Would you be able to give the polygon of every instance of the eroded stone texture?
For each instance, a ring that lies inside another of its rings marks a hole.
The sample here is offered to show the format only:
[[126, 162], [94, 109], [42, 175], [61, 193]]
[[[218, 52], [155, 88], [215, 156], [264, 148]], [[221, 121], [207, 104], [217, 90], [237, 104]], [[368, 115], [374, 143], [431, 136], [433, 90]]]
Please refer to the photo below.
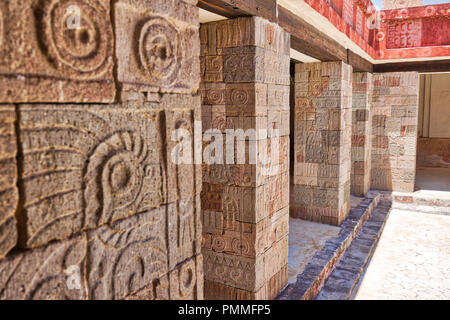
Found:
[[86, 272], [85, 266], [87, 254], [87, 238], [85, 234], [80, 234], [72, 239], [54, 243], [45, 247], [21, 252], [16, 252], [9, 255], [4, 259], [0, 261], [0, 299], [5, 300], [16, 299], [20, 300], [29, 299], [45, 300], [52, 299], [60, 300], [63, 299], [78, 300], [87, 298], [87, 288], [84, 280]]
[[120, 0], [115, 3], [114, 8], [116, 40], [116, 53], [118, 60], [118, 79], [122, 86], [122, 99], [131, 99], [134, 93], [140, 92], [144, 94], [156, 92], [165, 92], [192, 93], [198, 90], [200, 79], [199, 68], [198, 9], [195, 5], [196, 1], [164, 0], [151, 1], [139, 0]]
[[[30, 248], [41, 247], [54, 239], [60, 244], [70, 243], [72, 235], [87, 230], [86, 299], [199, 299], [203, 297], [203, 266], [201, 251], [200, 185], [195, 181], [202, 172], [194, 166], [194, 135], [190, 136], [185, 151], [193, 156], [188, 162], [179, 166], [173, 161], [176, 139], [172, 141], [171, 135], [176, 128], [193, 128], [193, 123], [200, 101], [199, 97], [167, 94], [157, 103], [128, 103], [113, 105], [18, 105], [20, 143], [23, 151], [22, 168], [20, 179], [23, 193], [24, 218], [20, 226], [24, 230], [22, 247]], [[28, 256], [45, 249], [37, 248], [22, 253]], [[8, 262], [6, 267], [11, 268], [12, 262]], [[17, 265], [21, 267], [23, 263], [21, 259]], [[177, 105], [176, 112], [170, 108]]]
[[16, 160], [17, 148], [17, 140], [15, 130], [16, 115], [14, 106], [5, 105], [0, 107], [0, 259], [4, 257], [16, 244], [18, 236], [16, 224], [17, 224], [15, 216], [18, 202], [17, 177], [17, 164]]
[[295, 137], [294, 191], [295, 195], [293, 217], [330, 224], [339, 225], [346, 217], [350, 208], [351, 133], [352, 91], [352, 67], [342, 62], [326, 62], [320, 63], [297, 64], [295, 79]]
[[163, 143], [158, 136], [158, 113], [150, 109], [125, 108], [118, 105], [98, 106], [86, 105], [21, 105], [17, 107], [20, 115], [20, 139], [23, 151], [23, 169], [21, 173], [26, 234], [22, 236], [27, 240], [21, 245], [27, 247], [36, 247], [55, 239], [63, 239], [80, 230], [91, 228], [145, 211], [158, 206], [163, 202], [163, 185], [164, 173], [161, 169], [160, 162], [161, 155], [158, 146]]
[[[256, 17], [235, 19], [205, 24], [200, 26], [201, 58], [202, 129], [205, 134], [204, 152], [202, 204], [203, 238], [203, 249], [205, 268], [205, 299], [273, 299], [287, 282], [287, 252], [289, 181], [289, 35], [278, 26]], [[204, 157], [215, 154], [212, 150], [213, 141], [224, 148], [223, 159], [218, 158], [209, 159]], [[229, 154], [235, 157], [232, 161], [227, 161]], [[244, 155], [239, 159], [239, 152], [243, 150]], [[271, 129], [278, 130], [278, 135]]]
[[162, 299], [194, 299], [201, 298], [203, 294], [202, 284], [203, 278], [201, 256], [197, 256], [195, 250], [185, 250], [186, 254], [174, 263], [171, 259], [173, 251], [177, 254], [178, 244], [191, 245], [195, 242], [194, 217], [191, 213], [192, 225], [192, 239], [185, 236], [186, 232], [183, 225], [175, 226], [179, 232], [174, 238], [170, 237], [168, 243], [166, 236], [168, 232], [167, 227], [173, 227], [167, 220], [172, 216], [170, 207], [178, 204], [173, 204], [155, 209], [89, 232], [89, 239], [88, 282], [90, 299], [118, 299], [129, 298]]
[[[18, 108], [20, 116], [20, 139], [23, 152], [23, 166], [22, 179], [25, 222], [26, 221], [23, 247], [36, 247], [55, 239], [63, 239], [78, 231], [92, 228], [150, 210], [172, 200], [169, 194], [173, 191], [183, 195], [180, 199], [193, 201], [195, 192], [195, 169], [192, 163], [182, 171], [173, 166], [171, 159], [172, 150], [164, 147], [173, 145], [168, 135], [177, 122], [183, 121], [191, 127], [193, 121], [191, 114], [195, 105], [199, 103], [199, 98], [187, 96], [182, 99], [170, 96], [164, 96], [160, 103], [148, 104], [144, 106], [128, 105], [20, 105]], [[178, 107], [184, 107], [177, 118], [171, 117], [172, 111], [164, 111], [161, 107], [170, 107], [176, 101]], [[180, 177], [185, 179], [182, 184], [176, 179]], [[182, 188], [188, 188], [185, 196]]]
[[374, 82], [372, 132], [373, 137], [372, 144], [372, 162], [371, 185], [372, 189], [410, 192], [414, 191], [416, 161], [417, 137], [418, 97], [419, 80], [417, 72], [407, 72], [403, 73], [392, 73], [374, 74], [373, 78]]
[[353, 106], [352, 115], [351, 162], [351, 194], [359, 196], [364, 196], [370, 190], [370, 176], [371, 168], [372, 118], [371, 111], [373, 84], [372, 74], [364, 72], [353, 73], [353, 93], [352, 102]]
[[[201, 128], [194, 121], [201, 121], [200, 96], [196, 95], [200, 76], [199, 68], [198, 13], [195, 0], [148, 1], [140, 0], [28, 0], [0, 2], [0, 102], [13, 101], [17, 106], [0, 106], [0, 299], [203, 299], [203, 274], [201, 210], [202, 169], [197, 150], [201, 148]], [[115, 97], [114, 68], [121, 83], [122, 101], [112, 104], [95, 104], [86, 102], [112, 103]], [[8, 253], [19, 238], [18, 248]], [[80, 17], [80, 29], [76, 24]]]
[[25, 0], [23, 1], [1, 1], [0, 6], [0, 102], [112, 102], [115, 95], [113, 72], [114, 39], [110, 17], [110, 0], [59, 1], [53, 0]]

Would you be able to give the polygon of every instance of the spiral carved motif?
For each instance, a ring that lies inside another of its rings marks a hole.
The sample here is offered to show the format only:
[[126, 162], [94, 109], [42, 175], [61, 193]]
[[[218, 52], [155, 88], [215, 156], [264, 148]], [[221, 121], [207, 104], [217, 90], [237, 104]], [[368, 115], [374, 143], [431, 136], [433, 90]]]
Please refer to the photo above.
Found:
[[217, 89], [212, 89], [208, 91], [206, 98], [208, 104], [221, 104], [225, 102], [224, 91], [225, 90]]
[[88, 78], [101, 76], [107, 71], [112, 64], [113, 36], [112, 30], [107, 20], [108, 14], [106, 10], [99, 4], [94, 7], [80, 0], [54, 0], [47, 3], [44, 9], [43, 21], [44, 37], [43, 42], [47, 48], [49, 59], [59, 69], [68, 69], [70, 73], [75, 75], [80, 78]]
[[145, 176], [151, 173], [150, 166], [145, 163], [148, 153], [148, 149], [144, 140], [136, 134], [131, 132], [122, 132], [114, 135], [100, 144], [96, 149], [89, 162], [85, 178], [86, 184], [85, 196], [86, 206], [86, 224], [91, 227], [109, 222], [116, 219], [125, 217], [134, 212], [141, 203], [145, 195], [142, 191]]
[[143, 69], [150, 80], [163, 86], [171, 86], [177, 79], [177, 72], [179, 69], [180, 43], [177, 30], [173, 25], [163, 18], [150, 18], [142, 27], [139, 36], [139, 60]]
[[231, 102], [234, 104], [239, 104], [237, 105], [243, 104], [247, 104], [249, 99], [248, 94], [245, 90], [241, 89], [236, 89], [232, 91], [231, 96]]
[[225, 250], [226, 244], [225, 240], [221, 236], [217, 236], [213, 238], [212, 247], [214, 251], [222, 252]]
[[239, 239], [235, 238], [237, 239], [233, 239], [232, 244], [233, 252], [241, 254], [246, 255], [250, 254], [250, 246], [247, 240]]

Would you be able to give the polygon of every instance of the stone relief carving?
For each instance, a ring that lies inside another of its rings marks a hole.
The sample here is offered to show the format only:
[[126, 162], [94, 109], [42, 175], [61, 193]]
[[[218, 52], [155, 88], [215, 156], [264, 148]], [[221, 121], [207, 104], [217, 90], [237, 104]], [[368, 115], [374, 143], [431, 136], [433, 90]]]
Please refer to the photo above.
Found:
[[180, 41], [178, 33], [175, 27], [170, 22], [163, 18], [159, 17], [155, 17], [147, 20], [143, 25], [139, 34], [139, 59], [143, 69], [152, 82], [159, 83], [163, 86], [171, 86], [177, 79], [177, 74], [179, 70]]
[[[39, 246], [53, 239], [63, 239], [78, 231], [94, 227], [139, 213], [158, 206], [162, 203], [162, 182], [163, 178], [159, 162], [156, 132], [156, 114], [149, 112], [148, 118], [142, 117], [143, 113], [139, 110], [124, 109], [115, 111], [98, 106], [98, 112], [82, 107], [20, 106], [21, 120], [20, 126], [23, 137], [24, 163], [22, 177], [24, 181], [24, 207], [27, 220], [26, 228], [27, 232], [25, 246], [31, 247]], [[128, 119], [124, 128], [120, 121], [124, 116]]]
[[[107, 27], [106, 18], [108, 14], [107, 10], [98, 2], [94, 0], [87, 2], [80, 0], [75, 1], [71, 0], [51, 0], [44, 3], [42, 20], [43, 32], [43, 41], [45, 45], [51, 62], [55, 64], [57, 68], [66, 68], [70, 69], [69, 73], [79, 78], [90, 78], [102, 76], [109, 68], [112, 64], [113, 46], [113, 36], [111, 28]], [[80, 25], [71, 25], [73, 22], [69, 19], [79, 19], [76, 23]], [[79, 12], [73, 10], [74, 5]]]
[[4, 257], [16, 244], [18, 236], [15, 214], [17, 208], [19, 195], [16, 185], [17, 181], [17, 163], [16, 159], [17, 151], [17, 139], [14, 126], [16, 119], [15, 108], [12, 106], [0, 106], [0, 259]]

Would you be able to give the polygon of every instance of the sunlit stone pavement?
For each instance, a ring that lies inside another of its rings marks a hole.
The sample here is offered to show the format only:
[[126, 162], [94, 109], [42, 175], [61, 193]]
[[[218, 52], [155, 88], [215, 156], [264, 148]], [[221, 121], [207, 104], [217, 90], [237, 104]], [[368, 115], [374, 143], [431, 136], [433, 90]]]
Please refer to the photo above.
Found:
[[381, 238], [355, 298], [360, 300], [373, 299], [450, 299], [450, 216], [421, 213], [394, 209], [390, 214]]

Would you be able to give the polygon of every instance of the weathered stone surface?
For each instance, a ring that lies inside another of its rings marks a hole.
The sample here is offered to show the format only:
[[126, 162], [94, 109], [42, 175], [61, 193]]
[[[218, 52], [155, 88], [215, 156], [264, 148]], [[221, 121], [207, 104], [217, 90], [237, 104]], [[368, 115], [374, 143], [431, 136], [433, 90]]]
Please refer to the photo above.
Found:
[[85, 234], [81, 234], [71, 239], [53, 243], [48, 246], [22, 252], [16, 252], [9, 255], [4, 259], [0, 261], [0, 299], [10, 300], [11, 299], [25, 300], [32, 299], [42, 300], [55, 299], [72, 299], [76, 300], [81, 299], [86, 299], [88, 295], [85, 279], [86, 275], [86, 271], [85, 266], [87, 254], [87, 238]]
[[[219, 158], [220, 163], [205, 162], [203, 166], [202, 216], [203, 224], [203, 250], [205, 262], [205, 298], [210, 299], [264, 299], [275, 296], [285, 284], [287, 279], [282, 270], [287, 263], [287, 243], [283, 242], [288, 232], [289, 174], [289, 35], [278, 26], [256, 17], [247, 17], [204, 24], [200, 26], [202, 85], [201, 83], [203, 132], [209, 137], [223, 140], [224, 159]], [[206, 140], [203, 146], [205, 153], [210, 152], [213, 144]], [[228, 154], [234, 155], [234, 161], [229, 162]], [[239, 154], [245, 149], [244, 155]]]
[[113, 61], [114, 39], [110, 17], [110, 1], [106, 0], [61, 1], [49, 0], [26, 0], [24, 1], [3, 1], [0, 5], [1, 32], [0, 37], [0, 102], [113, 102], [115, 95], [115, 87], [113, 75]]
[[194, 201], [180, 201], [168, 205], [167, 210], [168, 219], [169, 259], [169, 268], [171, 268], [185, 260], [201, 252], [201, 235], [202, 231], [201, 222], [201, 216], [200, 199], [198, 195]]
[[[100, 228], [89, 233], [89, 246], [88, 273], [89, 295], [91, 299], [121, 299], [127, 296], [135, 294], [147, 286], [153, 286], [155, 280], [159, 279], [169, 272], [168, 266], [169, 254], [166, 239], [167, 227], [165, 206], [158, 208]], [[165, 285], [163, 280], [161, 285]], [[154, 289], [158, 291], [158, 286]]]
[[[167, 1], [121, 0], [114, 3], [115, 30], [116, 34], [116, 53], [118, 60], [118, 80], [122, 83], [122, 92], [167, 92], [192, 93], [197, 91], [200, 79], [199, 68], [199, 62], [200, 46], [198, 34], [198, 8], [191, 3], [182, 1]], [[122, 99], [126, 99], [126, 95], [122, 95]]]
[[[198, 8], [196, 0], [26, 0], [21, 2], [4, 0], [0, 4], [0, 299], [203, 299], [202, 221], [200, 193], [202, 189], [200, 97], [197, 93], [200, 81]], [[243, 180], [252, 175], [253, 171], [243, 171]], [[239, 100], [239, 92], [233, 95], [233, 104]], [[207, 68], [213, 68], [215, 62], [210, 61]]]
[[17, 164], [16, 160], [17, 148], [17, 141], [15, 129], [16, 114], [14, 106], [5, 105], [0, 107], [0, 259], [4, 257], [16, 244], [18, 236], [16, 224], [17, 224], [15, 216], [18, 202], [17, 177]]
[[[157, 208], [111, 224], [89, 232], [89, 240], [88, 279], [90, 299], [110, 299], [137, 298], [144, 296], [150, 299], [196, 299], [202, 296], [203, 264], [201, 257], [195, 254], [195, 236], [196, 228], [192, 212], [187, 218], [173, 213], [171, 207], [178, 204], [172, 204]], [[184, 248], [189, 245], [192, 250], [184, 250], [185, 256], [180, 256], [178, 247]], [[167, 221], [171, 217], [179, 218], [180, 224], [173, 226], [173, 222]], [[174, 233], [167, 230], [167, 226], [178, 232]], [[173, 262], [173, 257], [181, 258]], [[185, 221], [191, 222], [187, 226]]]
[[416, 161], [417, 139], [417, 127], [419, 83], [417, 72], [405, 72], [403, 73], [392, 73], [374, 74], [373, 78], [374, 88], [372, 103], [373, 116], [372, 125], [372, 138], [371, 185], [372, 189], [412, 192], [414, 190]]
[[205, 280], [217, 282], [237, 288], [254, 292], [261, 288], [264, 284], [264, 256], [255, 259], [236, 255], [225, 254], [203, 249], [202, 252], [204, 260], [205, 276]]
[[171, 271], [169, 275], [170, 281], [170, 300], [192, 300], [196, 299], [201, 300], [203, 299], [203, 257], [199, 255], [184, 262], [177, 266], [175, 270]]
[[[272, 278], [277, 276], [281, 269], [287, 265], [288, 245], [288, 239], [286, 235], [282, 239], [272, 245], [272, 247], [263, 254], [253, 258], [243, 256], [212, 251], [204, 248], [202, 252], [205, 260], [205, 281], [212, 281], [246, 291], [253, 294], [257, 293], [270, 282]], [[214, 297], [214, 293], [208, 292], [206, 295], [211, 298]], [[286, 284], [285, 283], [279, 285], [278, 290]], [[221, 293], [217, 292], [219, 298]], [[285, 279], [287, 282], [287, 275]]]
[[160, 148], [166, 142], [163, 133], [165, 129], [160, 128], [161, 112], [150, 107], [146, 108], [125, 107], [120, 105], [108, 106], [76, 105], [21, 105], [19, 107], [20, 121], [19, 125], [21, 146], [23, 150], [23, 170], [21, 174], [24, 196], [24, 214], [26, 223], [23, 227], [26, 232], [22, 246], [35, 247], [54, 239], [63, 239], [78, 231], [92, 228], [160, 206], [168, 198], [165, 194], [166, 166], [161, 165], [165, 156]]
[[322, 63], [296, 64], [295, 80], [294, 161], [294, 188], [295, 200], [293, 213], [294, 217], [330, 224], [340, 224], [348, 214], [350, 207], [351, 132], [352, 82], [352, 67], [340, 62], [326, 62]]
[[351, 194], [359, 196], [364, 196], [370, 189], [371, 160], [372, 136], [372, 114], [371, 110], [373, 86], [372, 74], [364, 72], [353, 73], [353, 91], [352, 104], [353, 102], [352, 118], [351, 161], [352, 159], [351, 176]]
[[234, 288], [234, 287], [211, 281], [205, 279], [205, 299], [210, 300], [270, 300], [276, 298], [280, 291], [280, 290], [284, 288], [287, 281], [287, 265], [280, 269], [263, 287], [256, 292], [253, 292], [241, 289]]
[[[173, 110], [167, 110], [164, 117], [165, 129], [167, 156], [167, 177], [168, 183], [167, 187], [168, 197], [167, 202], [170, 203], [177, 200], [192, 200], [195, 194], [200, 194], [201, 190], [200, 186], [194, 183], [185, 183], [188, 181], [196, 181], [196, 179], [200, 179], [201, 173], [196, 171], [201, 166], [195, 164], [194, 143], [194, 119], [198, 121], [194, 106], [199, 104], [199, 98], [186, 99], [188, 101], [178, 105], [174, 104], [177, 108]], [[183, 148], [179, 148], [181, 139], [192, 139], [182, 144]], [[184, 104], [188, 107], [191, 102], [190, 108], [179, 108]], [[185, 145], [189, 150], [183, 150]], [[183, 134], [188, 134], [188, 137], [184, 137]]]

